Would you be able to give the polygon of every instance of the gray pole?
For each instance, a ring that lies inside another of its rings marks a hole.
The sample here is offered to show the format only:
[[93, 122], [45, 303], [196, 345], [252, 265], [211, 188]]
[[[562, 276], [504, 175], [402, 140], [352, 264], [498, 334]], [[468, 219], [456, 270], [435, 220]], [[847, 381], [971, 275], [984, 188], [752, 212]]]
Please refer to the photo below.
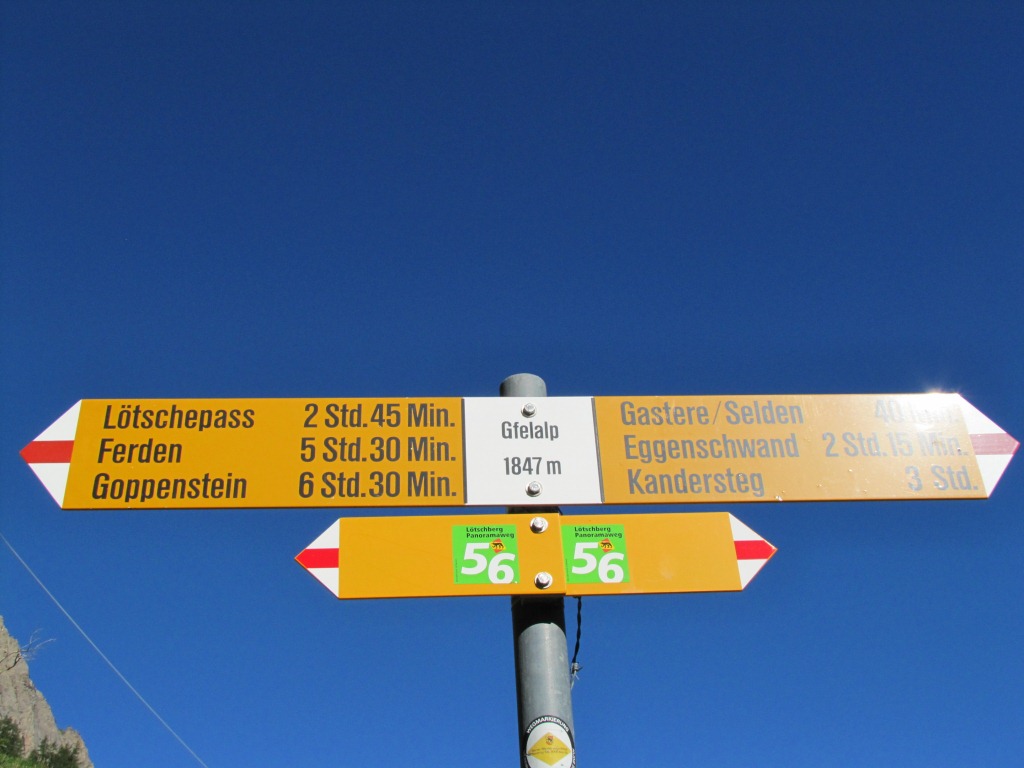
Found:
[[[527, 768], [571, 768], [576, 763], [567, 643], [565, 634], [564, 601], [561, 596], [514, 596], [511, 600], [517, 694], [521, 764]], [[500, 384], [500, 396], [538, 398], [547, 396], [546, 384], [543, 379], [531, 374], [514, 374]], [[557, 507], [511, 507], [508, 512], [560, 513]]]

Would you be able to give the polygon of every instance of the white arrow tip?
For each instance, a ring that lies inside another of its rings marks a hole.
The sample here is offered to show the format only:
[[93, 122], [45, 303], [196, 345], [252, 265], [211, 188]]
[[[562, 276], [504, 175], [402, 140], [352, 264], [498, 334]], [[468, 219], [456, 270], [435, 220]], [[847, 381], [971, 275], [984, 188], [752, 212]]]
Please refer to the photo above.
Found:
[[739, 572], [741, 589], [745, 588], [754, 577], [776, 552], [776, 548], [736, 518], [730, 514], [730, 520], [736, 553]]
[[20, 454], [59, 506], [63, 506], [70, 467], [72, 453], [82, 401], [80, 400], [67, 411], [22, 450]]
[[295, 560], [335, 595], [339, 597], [340, 586], [339, 581], [340, 576], [339, 559], [340, 533], [340, 520], [337, 520], [304, 550], [296, 556]]
[[972, 446], [985, 488], [986, 495], [990, 496], [1017, 449], [1019, 443], [961, 396], [961, 408]]

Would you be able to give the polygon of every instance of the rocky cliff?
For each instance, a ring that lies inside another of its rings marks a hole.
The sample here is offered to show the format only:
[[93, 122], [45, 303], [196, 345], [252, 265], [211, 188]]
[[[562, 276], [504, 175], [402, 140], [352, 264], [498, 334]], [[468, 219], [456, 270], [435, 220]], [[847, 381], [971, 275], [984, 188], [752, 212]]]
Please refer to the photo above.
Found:
[[78, 747], [79, 764], [81, 768], [93, 768], [85, 746], [80, 735], [71, 728], [58, 729], [50, 707], [41, 693], [36, 689], [29, 676], [28, 664], [17, 640], [10, 636], [0, 615], [0, 717], [9, 717], [19, 726], [25, 741], [25, 753], [27, 754], [45, 739], [58, 746]]

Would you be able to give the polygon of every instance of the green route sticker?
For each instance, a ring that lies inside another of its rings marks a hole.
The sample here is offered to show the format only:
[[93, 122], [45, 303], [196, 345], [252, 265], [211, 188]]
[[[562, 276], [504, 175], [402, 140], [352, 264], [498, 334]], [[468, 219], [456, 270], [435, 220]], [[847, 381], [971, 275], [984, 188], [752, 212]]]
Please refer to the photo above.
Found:
[[616, 583], [629, 582], [629, 567], [624, 528], [623, 524], [597, 525], [584, 525], [562, 524], [563, 550], [568, 583]]
[[456, 584], [501, 584], [520, 583], [517, 533], [515, 525], [457, 525], [452, 528], [453, 544], [454, 580]]

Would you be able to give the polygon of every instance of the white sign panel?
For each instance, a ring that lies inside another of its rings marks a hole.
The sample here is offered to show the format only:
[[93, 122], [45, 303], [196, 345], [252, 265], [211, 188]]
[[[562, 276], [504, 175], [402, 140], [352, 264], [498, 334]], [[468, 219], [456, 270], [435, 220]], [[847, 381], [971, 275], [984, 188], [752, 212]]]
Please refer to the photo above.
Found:
[[529, 398], [464, 398], [465, 426], [466, 502], [475, 505], [542, 505], [600, 504], [602, 499], [592, 399], [588, 397], [563, 397]]

